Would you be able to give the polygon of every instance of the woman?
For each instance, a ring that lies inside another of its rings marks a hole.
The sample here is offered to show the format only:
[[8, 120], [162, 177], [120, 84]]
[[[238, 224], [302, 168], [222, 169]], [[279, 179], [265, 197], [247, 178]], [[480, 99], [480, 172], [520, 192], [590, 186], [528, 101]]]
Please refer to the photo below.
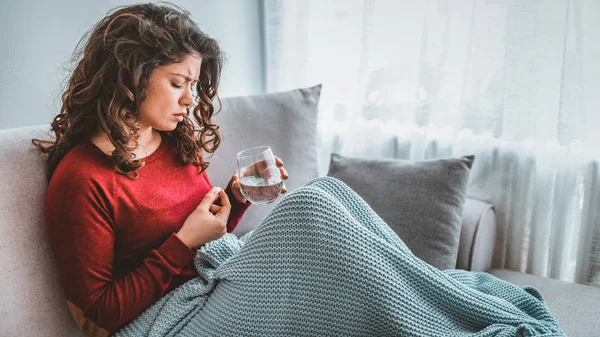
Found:
[[[76, 55], [80, 59], [63, 94], [61, 112], [52, 121], [55, 142], [33, 141], [42, 151], [49, 154], [49, 184], [45, 207], [45, 219], [49, 238], [70, 310], [80, 329], [90, 336], [107, 336], [141, 313], [164, 295], [197, 275], [192, 261], [198, 247], [233, 230], [249, 205], [240, 192], [238, 178], [235, 173], [225, 190], [212, 186], [206, 172], [209, 165], [201, 153], [215, 153], [220, 143], [218, 128], [211, 120], [214, 112], [213, 101], [217, 96], [223, 56], [217, 42], [201, 32], [186, 12], [176, 7], [145, 4], [121, 8], [109, 14], [93, 27], [88, 39]], [[277, 157], [283, 179], [287, 179], [287, 173]]]

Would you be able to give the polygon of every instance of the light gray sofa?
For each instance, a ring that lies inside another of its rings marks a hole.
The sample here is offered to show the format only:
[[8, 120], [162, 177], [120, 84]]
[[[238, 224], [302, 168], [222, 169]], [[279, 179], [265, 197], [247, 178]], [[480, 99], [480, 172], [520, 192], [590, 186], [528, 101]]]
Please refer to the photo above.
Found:
[[[47, 184], [45, 176], [45, 156], [35, 149], [31, 142], [32, 137], [48, 139], [48, 125], [0, 131], [0, 261], [2, 268], [0, 275], [0, 336], [82, 336], [70, 315], [60, 287], [51, 252], [45, 236], [43, 217], [44, 196]], [[571, 336], [600, 336], [600, 288], [581, 285], [546, 279], [507, 270], [489, 270], [490, 273], [510, 282], [537, 287], [543, 294], [551, 311], [567, 334]], [[480, 201], [468, 199], [465, 204], [457, 263], [457, 268], [478, 271], [486, 271], [490, 268], [496, 227], [493, 207]], [[227, 181], [233, 171], [229, 169], [219, 169], [210, 172], [213, 182]], [[285, 160], [288, 172], [304, 170], [302, 161]], [[220, 158], [235, 157], [234, 148], [224, 148], [225, 153]], [[295, 182], [295, 186], [303, 182]]]

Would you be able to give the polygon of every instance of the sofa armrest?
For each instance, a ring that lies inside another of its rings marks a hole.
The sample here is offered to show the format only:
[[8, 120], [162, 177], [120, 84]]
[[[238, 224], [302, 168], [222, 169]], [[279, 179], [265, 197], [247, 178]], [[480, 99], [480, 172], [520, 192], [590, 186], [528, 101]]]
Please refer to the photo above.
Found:
[[476, 200], [467, 198], [465, 202], [463, 213], [462, 224], [456, 268], [459, 269], [475, 271], [488, 271], [491, 267], [492, 259], [496, 237], [496, 227], [495, 212], [491, 204]]

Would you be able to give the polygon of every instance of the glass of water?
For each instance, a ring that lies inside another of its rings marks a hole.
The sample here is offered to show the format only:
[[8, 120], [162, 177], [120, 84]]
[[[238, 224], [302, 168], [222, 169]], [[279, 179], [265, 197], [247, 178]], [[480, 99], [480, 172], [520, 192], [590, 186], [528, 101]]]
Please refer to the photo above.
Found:
[[270, 146], [260, 146], [242, 151], [237, 154], [238, 173], [241, 193], [246, 198], [253, 204], [267, 204], [275, 201], [281, 192], [283, 185], [280, 169], [276, 165], [275, 160]]

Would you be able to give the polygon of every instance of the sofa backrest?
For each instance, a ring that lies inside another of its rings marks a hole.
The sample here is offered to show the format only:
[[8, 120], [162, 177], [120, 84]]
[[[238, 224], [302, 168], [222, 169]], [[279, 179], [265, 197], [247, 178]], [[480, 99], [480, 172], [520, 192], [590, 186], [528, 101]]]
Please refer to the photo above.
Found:
[[31, 142], [32, 138], [49, 139], [49, 125], [38, 126], [0, 131], [0, 265], [3, 267], [0, 276], [0, 336], [82, 336], [74, 323], [67, 307], [46, 235], [43, 217], [43, 208], [47, 183], [45, 174], [46, 158]]

